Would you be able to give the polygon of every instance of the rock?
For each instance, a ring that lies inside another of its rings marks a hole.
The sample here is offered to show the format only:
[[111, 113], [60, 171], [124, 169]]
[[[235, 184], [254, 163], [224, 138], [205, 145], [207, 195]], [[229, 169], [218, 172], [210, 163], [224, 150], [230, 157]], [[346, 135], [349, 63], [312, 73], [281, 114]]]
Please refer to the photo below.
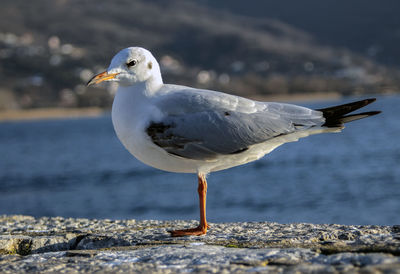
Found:
[[282, 224], [263, 222], [253, 222], [212, 224], [208, 234], [204, 236], [194, 237], [171, 238], [167, 230], [171, 228], [184, 228], [196, 225], [196, 221], [173, 221], [98, 220], [63, 218], [35, 218], [27, 216], [0, 216], [0, 271], [10, 273], [31, 271], [40, 272], [92, 272], [96, 271], [113, 272], [147, 272], [164, 273], [193, 271], [198, 272], [264, 272], [268, 273], [283, 272], [315, 272], [326, 273], [381, 272], [400, 273], [400, 232], [397, 226], [355, 226], [300, 224]]
[[0, 249], [1, 253], [12, 254], [27, 255], [31, 253], [32, 239], [31, 237], [23, 236], [11, 236], [13, 235], [7, 236], [1, 235], [0, 238]]

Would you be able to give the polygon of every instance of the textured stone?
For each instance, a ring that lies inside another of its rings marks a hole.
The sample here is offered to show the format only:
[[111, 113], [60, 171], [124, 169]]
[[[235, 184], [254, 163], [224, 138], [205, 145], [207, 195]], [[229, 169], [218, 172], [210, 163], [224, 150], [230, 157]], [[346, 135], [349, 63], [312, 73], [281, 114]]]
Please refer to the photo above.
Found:
[[0, 238], [0, 247], [1, 253], [27, 255], [31, 253], [32, 239], [31, 237], [19, 235], [18, 236], [8, 235], [10, 236], [5, 235], [1, 235]]
[[169, 236], [168, 230], [172, 228], [184, 228], [196, 225], [196, 221], [173, 221], [98, 220], [63, 218], [34, 218], [27, 216], [0, 216], [0, 271], [9, 273], [30, 271], [41, 272], [147, 272], [164, 273], [187, 272], [263, 272], [267, 273], [288, 272], [352, 273], [356, 272], [369, 273], [379, 272], [400, 273], [400, 231], [397, 226], [355, 226], [300, 224], [282, 224], [263, 222], [253, 222], [212, 224], [208, 234], [204, 236], [173, 238]]

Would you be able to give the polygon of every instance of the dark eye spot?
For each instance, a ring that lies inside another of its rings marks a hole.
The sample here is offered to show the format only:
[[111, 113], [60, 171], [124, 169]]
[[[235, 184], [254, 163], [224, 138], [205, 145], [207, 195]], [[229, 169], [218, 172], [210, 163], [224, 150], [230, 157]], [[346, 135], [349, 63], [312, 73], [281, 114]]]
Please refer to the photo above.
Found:
[[132, 67], [136, 65], [137, 64], [137, 60], [133, 60], [131, 61], [126, 64], [127, 66], [128, 67]]
[[148, 62], [147, 67], [148, 65], [148, 69], [152, 69], [152, 62]]
[[224, 112], [225, 117], [226, 116], [230, 116], [230, 113], [226, 111], [227, 112]]

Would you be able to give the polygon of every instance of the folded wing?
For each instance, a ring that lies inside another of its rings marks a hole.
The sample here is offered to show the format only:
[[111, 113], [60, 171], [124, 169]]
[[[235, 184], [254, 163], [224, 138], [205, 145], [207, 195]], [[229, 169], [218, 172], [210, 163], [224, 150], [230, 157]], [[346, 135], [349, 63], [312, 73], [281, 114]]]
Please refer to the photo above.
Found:
[[167, 95], [160, 99], [158, 106], [164, 115], [161, 120], [151, 121], [146, 130], [149, 136], [155, 144], [170, 153], [185, 158], [201, 160], [210, 160], [222, 155], [240, 153], [247, 150], [250, 146], [264, 142], [275, 137], [322, 125], [325, 121], [321, 112], [298, 106], [289, 104], [256, 102], [235, 96], [205, 91], [199, 97], [197, 92], [177, 92]]

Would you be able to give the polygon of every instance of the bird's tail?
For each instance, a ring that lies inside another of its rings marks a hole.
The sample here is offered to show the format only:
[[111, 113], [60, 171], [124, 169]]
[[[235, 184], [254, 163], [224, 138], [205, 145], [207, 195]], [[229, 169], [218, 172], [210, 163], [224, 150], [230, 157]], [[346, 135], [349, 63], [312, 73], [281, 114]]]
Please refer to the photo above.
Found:
[[376, 100], [375, 98], [367, 99], [346, 104], [330, 107], [322, 109], [316, 109], [322, 112], [325, 119], [325, 123], [321, 126], [328, 127], [342, 127], [344, 123], [345, 123], [360, 119], [375, 115], [381, 113], [381, 111], [373, 111], [353, 114], [347, 115], [348, 114], [369, 104], [370, 104]]

